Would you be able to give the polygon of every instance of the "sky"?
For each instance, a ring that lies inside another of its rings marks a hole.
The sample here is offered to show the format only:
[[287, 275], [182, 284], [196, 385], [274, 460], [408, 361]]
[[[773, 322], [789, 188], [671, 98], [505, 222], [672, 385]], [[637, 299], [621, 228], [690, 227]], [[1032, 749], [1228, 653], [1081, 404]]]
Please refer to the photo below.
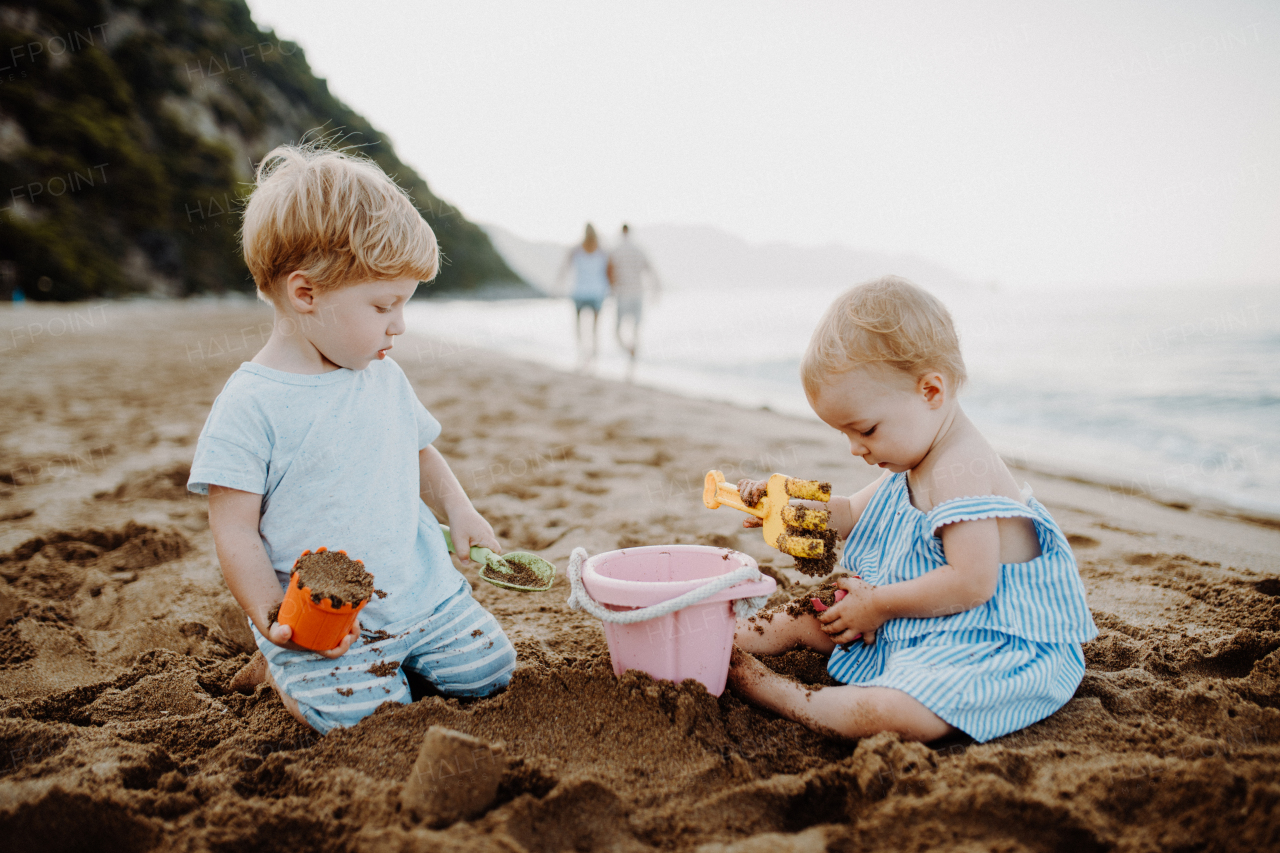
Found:
[[572, 242], [587, 220], [609, 234], [621, 224], [711, 224], [748, 240], [913, 253], [948, 266], [969, 280], [1015, 288], [1280, 282], [1280, 2], [1008, 2], [721, 2], [569, 3], [249, 0], [256, 22], [303, 46], [312, 68], [338, 97], [369, 119], [437, 192], [473, 220], [499, 224], [529, 239]]

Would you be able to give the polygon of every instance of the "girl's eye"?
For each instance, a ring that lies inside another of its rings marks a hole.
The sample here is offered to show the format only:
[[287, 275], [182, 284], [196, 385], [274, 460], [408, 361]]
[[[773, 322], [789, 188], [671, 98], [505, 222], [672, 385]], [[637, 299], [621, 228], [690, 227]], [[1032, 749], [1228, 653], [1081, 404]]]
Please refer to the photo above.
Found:
[[378, 313], [388, 313], [393, 308], [390, 306], [376, 306]]
[[878, 425], [876, 425], [866, 431], [860, 433], [861, 436], [866, 437], [870, 437], [875, 431]]

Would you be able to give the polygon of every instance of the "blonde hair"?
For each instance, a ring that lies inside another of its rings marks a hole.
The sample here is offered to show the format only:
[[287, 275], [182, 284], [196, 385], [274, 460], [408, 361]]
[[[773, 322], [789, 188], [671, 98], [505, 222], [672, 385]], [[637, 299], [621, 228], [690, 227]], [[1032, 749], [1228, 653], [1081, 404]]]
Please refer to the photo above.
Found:
[[293, 271], [302, 272], [320, 292], [368, 281], [387, 281], [410, 278], [422, 281], [433, 279], [439, 268], [439, 251], [435, 235], [404, 192], [377, 164], [362, 156], [328, 148], [320, 142], [301, 145], [281, 145], [269, 152], [257, 169], [255, 187], [245, 212], [241, 235], [244, 258], [254, 278], [260, 298], [274, 303], [282, 280]]
[[588, 223], [585, 228], [584, 237], [582, 245], [583, 250], [589, 253], [595, 252], [599, 245], [598, 237], [592, 224]]
[[951, 316], [940, 300], [905, 279], [894, 276], [886, 276], [854, 287], [839, 296], [825, 312], [811, 338], [801, 363], [801, 377], [806, 392], [813, 395], [824, 378], [868, 364], [881, 364], [909, 374], [914, 379], [930, 371], [938, 371], [958, 389], [967, 377], [958, 339]]

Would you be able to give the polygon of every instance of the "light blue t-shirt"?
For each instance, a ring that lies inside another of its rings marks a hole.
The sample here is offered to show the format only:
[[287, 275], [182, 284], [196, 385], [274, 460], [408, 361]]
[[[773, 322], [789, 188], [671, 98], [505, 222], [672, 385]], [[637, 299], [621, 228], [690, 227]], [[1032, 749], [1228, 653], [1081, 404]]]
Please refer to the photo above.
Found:
[[610, 293], [610, 287], [607, 275], [608, 255], [601, 249], [589, 253], [579, 247], [571, 252], [575, 275], [572, 297], [578, 299], [602, 300]]
[[363, 561], [385, 598], [374, 597], [360, 615], [363, 627], [373, 629], [429, 613], [463, 585], [463, 577], [453, 568], [437, 521], [419, 496], [419, 453], [441, 433], [440, 423], [422, 406], [401, 368], [388, 357], [360, 371], [341, 369], [318, 375], [293, 374], [246, 362], [232, 375], [216, 400], [200, 436], [188, 484], [189, 490], [206, 495], [211, 484], [263, 495], [259, 532], [282, 587], [288, 582], [292, 567], [302, 552], [324, 546]]

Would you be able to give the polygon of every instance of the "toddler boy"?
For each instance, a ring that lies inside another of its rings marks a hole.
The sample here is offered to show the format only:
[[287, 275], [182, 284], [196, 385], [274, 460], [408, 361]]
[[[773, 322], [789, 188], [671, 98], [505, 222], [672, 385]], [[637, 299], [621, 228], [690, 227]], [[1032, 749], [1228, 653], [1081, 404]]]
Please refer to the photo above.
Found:
[[[386, 356], [405, 327], [402, 310], [421, 280], [433, 279], [440, 261], [435, 236], [401, 189], [368, 160], [314, 146], [280, 146], [263, 159], [243, 221], [242, 250], [261, 297], [275, 308], [274, 330], [262, 350], [233, 374], [215, 401], [199, 440], [187, 488], [209, 496], [209, 519], [225, 581], [248, 617], [270, 681], [292, 715], [322, 733], [358, 722], [385, 701], [411, 701], [404, 670], [417, 672], [448, 696], [482, 696], [506, 686], [515, 666], [516, 652], [495, 619], [472, 598], [468, 582], [453, 568], [434, 512], [447, 520], [463, 561], [471, 546], [500, 547], [489, 524], [478, 514], [440, 453], [431, 445], [442, 427], [420, 403], [401, 368]], [[343, 549], [373, 572], [378, 592], [360, 614], [358, 623], [336, 649], [310, 652], [291, 642], [291, 629], [272, 620], [295, 561], [305, 549]]]

